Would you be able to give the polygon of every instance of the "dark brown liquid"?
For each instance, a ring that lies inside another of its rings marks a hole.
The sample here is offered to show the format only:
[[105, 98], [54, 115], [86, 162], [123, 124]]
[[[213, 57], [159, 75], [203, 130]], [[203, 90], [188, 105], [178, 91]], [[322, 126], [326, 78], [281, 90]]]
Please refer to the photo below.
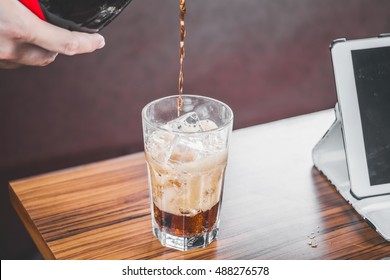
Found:
[[219, 202], [210, 209], [204, 212], [202, 211], [194, 216], [176, 215], [162, 211], [153, 203], [154, 211], [154, 218], [160, 229], [164, 228], [165, 232], [177, 236], [188, 237], [192, 237], [201, 235], [201, 234], [210, 232], [215, 224], [217, 219], [219, 207]]
[[182, 98], [183, 90], [183, 84], [184, 80], [183, 71], [183, 65], [185, 54], [184, 41], [186, 34], [185, 25], [186, 5], [185, 0], [180, 0], [180, 48], [179, 52], [180, 56], [180, 62], [179, 77], [178, 90], [179, 94], [177, 103], [178, 115], [179, 117], [182, 108], [183, 102]]

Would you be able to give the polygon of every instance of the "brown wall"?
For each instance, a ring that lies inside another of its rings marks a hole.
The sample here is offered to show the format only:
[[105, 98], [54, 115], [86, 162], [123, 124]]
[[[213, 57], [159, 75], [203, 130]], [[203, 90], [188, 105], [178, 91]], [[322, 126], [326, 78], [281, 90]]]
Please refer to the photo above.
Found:
[[[73, 57], [58, 57], [56, 62], [44, 68], [25, 67], [17, 70], [0, 70], [0, 142], [1, 252], [2, 258], [30, 258], [34, 250], [34, 246], [9, 204], [7, 189], [8, 180], [142, 150], [142, 137], [140, 111], [145, 104], [155, 98], [177, 93], [179, 24], [178, 19], [178, 0], [133, 0], [126, 10], [102, 32], [106, 39], [106, 48], [92, 54]], [[184, 88], [185, 93], [206, 95], [222, 100], [231, 105], [235, 113], [235, 129], [332, 107], [336, 101], [328, 46], [333, 39], [341, 37], [353, 38], [370, 37], [390, 31], [390, 1], [384, 0], [196, 0], [188, 0], [187, 7], [188, 14], [186, 22], [187, 30]]]

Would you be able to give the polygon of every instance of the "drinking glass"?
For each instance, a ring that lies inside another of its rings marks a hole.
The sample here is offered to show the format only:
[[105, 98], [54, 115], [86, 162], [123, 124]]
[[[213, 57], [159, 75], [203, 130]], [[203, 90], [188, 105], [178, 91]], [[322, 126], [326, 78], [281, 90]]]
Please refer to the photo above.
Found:
[[170, 96], [153, 101], [145, 106], [142, 112], [142, 118], [145, 154], [148, 170], [152, 223], [153, 233], [164, 246], [184, 251], [192, 249], [205, 247], [215, 239], [219, 230], [219, 221], [224, 183], [224, 177], [227, 163], [229, 138], [232, 131], [233, 113], [229, 106], [217, 100], [208, 97], [192, 95], [182, 95], [182, 110], [178, 110], [178, 96]]

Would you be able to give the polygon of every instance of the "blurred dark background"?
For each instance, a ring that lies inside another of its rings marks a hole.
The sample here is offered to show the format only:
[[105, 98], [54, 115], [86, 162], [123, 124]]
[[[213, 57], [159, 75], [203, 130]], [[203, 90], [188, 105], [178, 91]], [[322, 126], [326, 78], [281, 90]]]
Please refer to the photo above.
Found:
[[[15, 70], [0, 70], [0, 171], [1, 259], [29, 259], [39, 257], [34, 245], [9, 202], [8, 181], [49, 171], [141, 151], [142, 147], [141, 110], [146, 103], [157, 98], [177, 93], [179, 62], [179, 0], [134, 0], [123, 13], [101, 32], [106, 38], [106, 47], [92, 54], [70, 57], [58, 57], [53, 64], [42, 68], [26, 67]], [[228, 103], [235, 113], [235, 129], [334, 107], [336, 99], [328, 45], [333, 39], [344, 37], [351, 39], [376, 36], [381, 33], [390, 32], [390, 1], [383, 0], [200, 0], [188, 0], [186, 24], [187, 32], [184, 68], [184, 93], [212, 96]]]

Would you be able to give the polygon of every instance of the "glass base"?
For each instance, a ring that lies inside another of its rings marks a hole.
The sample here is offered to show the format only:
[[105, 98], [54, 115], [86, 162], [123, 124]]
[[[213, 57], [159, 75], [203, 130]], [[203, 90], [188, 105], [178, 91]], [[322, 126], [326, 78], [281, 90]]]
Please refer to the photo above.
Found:
[[182, 251], [186, 251], [198, 248], [204, 248], [208, 246], [212, 241], [216, 239], [219, 229], [217, 223], [216, 224], [211, 231], [198, 236], [192, 237], [183, 237], [172, 235], [168, 233], [161, 231], [157, 225], [153, 221], [153, 233], [159, 240], [163, 246], [175, 249]]

